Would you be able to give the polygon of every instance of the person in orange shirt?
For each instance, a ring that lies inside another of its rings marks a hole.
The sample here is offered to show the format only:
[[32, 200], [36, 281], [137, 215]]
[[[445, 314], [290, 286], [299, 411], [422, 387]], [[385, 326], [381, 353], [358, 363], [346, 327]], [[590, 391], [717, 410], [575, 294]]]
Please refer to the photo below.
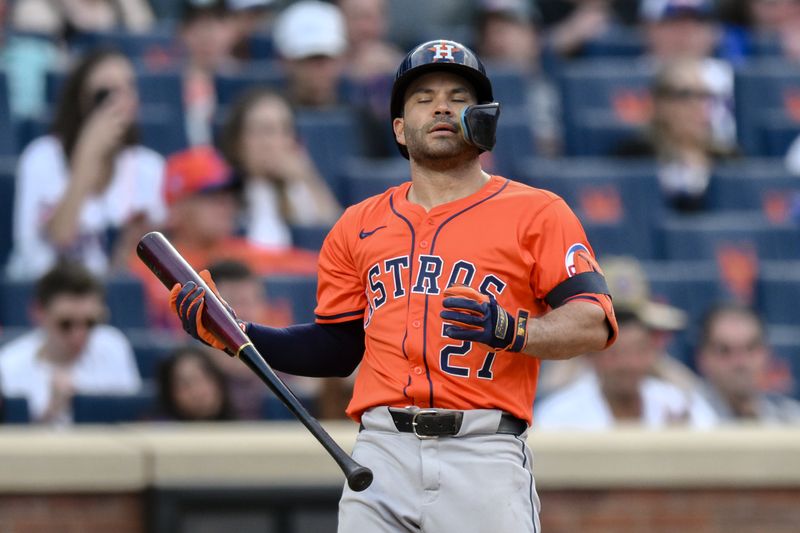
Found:
[[[418, 45], [405, 57], [396, 74], [391, 101], [392, 125], [399, 150], [410, 162], [411, 181], [350, 207], [327, 235], [319, 257], [316, 322], [279, 329], [243, 322], [246, 333], [277, 371], [310, 376], [349, 375], [360, 364], [347, 414], [362, 425], [352, 456], [375, 472], [370, 489], [356, 493], [345, 486], [339, 509], [339, 531], [402, 532], [419, 531], [539, 531], [539, 503], [532, 472], [532, 456], [526, 442], [541, 359], [563, 359], [606, 348], [616, 339], [617, 327], [606, 283], [578, 219], [559, 196], [482, 171], [478, 155], [493, 148], [500, 105], [493, 100], [491, 83], [477, 55], [460, 43], [438, 39]], [[170, 300], [188, 333], [220, 349], [224, 345], [202, 325], [204, 291], [191, 282], [173, 287]], [[213, 289], [211, 277], [202, 273]]]
[[[315, 274], [317, 269], [317, 253], [290, 247], [274, 249], [256, 244], [236, 235], [236, 221], [239, 208], [231, 169], [213, 147], [201, 146], [188, 149], [170, 156], [166, 163], [163, 194], [168, 208], [166, 230], [173, 245], [194, 268], [205, 268], [214, 261], [228, 259], [242, 262], [259, 276], [274, 274]], [[164, 288], [139, 260], [131, 261], [130, 269], [142, 279], [147, 297], [151, 324], [155, 326], [179, 328], [179, 324], [164, 298]]]

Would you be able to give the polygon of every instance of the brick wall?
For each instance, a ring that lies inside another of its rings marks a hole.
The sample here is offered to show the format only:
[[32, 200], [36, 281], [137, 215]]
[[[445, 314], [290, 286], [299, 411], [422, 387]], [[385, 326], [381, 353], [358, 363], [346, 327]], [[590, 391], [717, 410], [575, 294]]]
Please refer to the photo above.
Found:
[[696, 533], [797, 533], [800, 529], [800, 488], [792, 490], [766, 489], [762, 490], [599, 490], [543, 491], [540, 495], [542, 502], [542, 528], [544, 533], [671, 533], [678, 531]]
[[145, 529], [144, 498], [142, 494], [78, 495], [9, 495], [5, 494], [0, 497], [0, 533], [100, 533], [104, 532], [123, 533], [143, 533]]

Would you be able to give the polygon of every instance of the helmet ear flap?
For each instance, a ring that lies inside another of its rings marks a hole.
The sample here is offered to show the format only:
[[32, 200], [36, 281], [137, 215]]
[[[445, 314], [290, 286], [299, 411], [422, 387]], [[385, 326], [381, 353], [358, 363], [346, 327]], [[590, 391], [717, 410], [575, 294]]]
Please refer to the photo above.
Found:
[[464, 138], [469, 143], [477, 147], [482, 151], [491, 151], [496, 143], [496, 133], [497, 125], [500, 114], [500, 105], [497, 101], [491, 103], [471, 105], [464, 108], [461, 114], [461, 127]]

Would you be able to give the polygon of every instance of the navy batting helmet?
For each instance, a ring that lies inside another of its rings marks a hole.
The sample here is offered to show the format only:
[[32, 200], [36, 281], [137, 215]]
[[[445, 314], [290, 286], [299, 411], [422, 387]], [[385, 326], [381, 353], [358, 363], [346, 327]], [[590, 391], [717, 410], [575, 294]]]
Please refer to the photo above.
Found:
[[[397, 70], [392, 90], [390, 109], [392, 120], [403, 116], [406, 89], [417, 78], [432, 71], [448, 71], [463, 77], [474, 87], [479, 105], [466, 107], [461, 117], [462, 131], [467, 141], [476, 146], [482, 151], [492, 149], [494, 145], [497, 120], [499, 116], [499, 104], [493, 102], [492, 86], [482, 63], [475, 53], [467, 47], [457, 42], [448, 40], [435, 40], [420, 44], [407, 54]], [[408, 152], [405, 146], [398, 143], [398, 147], [403, 156], [408, 158]]]

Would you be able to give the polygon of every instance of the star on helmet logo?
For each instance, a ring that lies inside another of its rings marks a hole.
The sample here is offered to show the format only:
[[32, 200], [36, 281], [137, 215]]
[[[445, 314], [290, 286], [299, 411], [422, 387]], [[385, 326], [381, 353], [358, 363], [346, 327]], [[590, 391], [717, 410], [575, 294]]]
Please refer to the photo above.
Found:
[[427, 50], [434, 52], [432, 59], [434, 61], [455, 61], [453, 54], [455, 52], [461, 51], [461, 49], [454, 45], [446, 43], [445, 41], [442, 41]]

